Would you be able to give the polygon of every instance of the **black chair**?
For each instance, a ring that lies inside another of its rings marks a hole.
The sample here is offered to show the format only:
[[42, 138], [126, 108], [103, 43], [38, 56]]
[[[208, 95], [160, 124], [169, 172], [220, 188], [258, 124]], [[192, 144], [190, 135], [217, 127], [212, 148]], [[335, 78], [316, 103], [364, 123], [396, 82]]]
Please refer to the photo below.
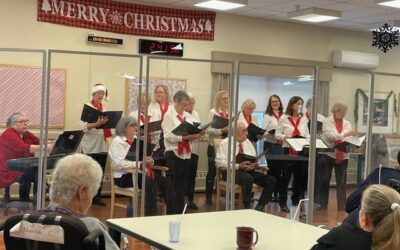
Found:
[[[69, 215], [61, 214], [21, 214], [10, 217], [5, 221], [0, 224], [0, 230], [4, 231], [3, 235], [5, 246], [7, 250], [29, 250], [71, 250], [105, 250], [105, 243], [103, 234], [99, 229], [89, 232], [84, 223], [78, 218]], [[62, 227], [64, 231], [64, 244], [58, 244], [42, 241], [36, 241], [28, 239], [14, 237], [10, 235], [10, 230], [22, 220], [25, 220], [31, 223], [38, 223], [42, 225], [58, 225]]]

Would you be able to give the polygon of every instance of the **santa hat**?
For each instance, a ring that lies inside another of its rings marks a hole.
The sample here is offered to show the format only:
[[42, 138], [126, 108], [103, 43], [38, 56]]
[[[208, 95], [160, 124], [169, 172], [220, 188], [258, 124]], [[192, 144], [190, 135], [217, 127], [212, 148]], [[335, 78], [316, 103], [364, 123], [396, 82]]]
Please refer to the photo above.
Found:
[[105, 100], [108, 101], [109, 101], [108, 95], [108, 91], [105, 86], [105, 85], [99, 83], [97, 84], [96, 84], [92, 87], [91, 92], [92, 95], [96, 93], [96, 92], [103, 91], [105, 94]]

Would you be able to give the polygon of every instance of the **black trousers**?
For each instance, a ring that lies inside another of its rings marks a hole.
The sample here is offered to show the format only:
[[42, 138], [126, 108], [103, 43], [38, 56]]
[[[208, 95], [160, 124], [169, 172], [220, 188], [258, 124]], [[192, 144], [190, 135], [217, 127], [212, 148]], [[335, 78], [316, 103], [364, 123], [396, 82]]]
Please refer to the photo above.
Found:
[[242, 189], [243, 197], [243, 202], [244, 208], [250, 208], [251, 206], [252, 192], [253, 182], [259, 186], [263, 187], [263, 190], [259, 199], [258, 204], [263, 206], [269, 202], [272, 196], [272, 193], [276, 185], [276, 180], [273, 176], [269, 176], [256, 171], [248, 171], [246, 172], [241, 170], [236, 170], [235, 182], [240, 185], [241, 185]]
[[206, 177], [206, 198], [211, 200], [214, 187], [215, 180], [216, 174], [215, 156], [216, 157], [215, 151], [215, 147], [210, 145], [209, 145], [207, 150], [208, 162], [208, 171]]
[[[268, 175], [272, 176], [277, 180], [277, 184], [273, 192], [275, 197], [277, 197], [279, 189], [280, 178], [283, 164], [283, 162], [278, 160], [268, 160], [268, 157], [266, 157], [269, 170]], [[265, 141], [264, 142], [264, 147], [263, 145], [264, 150], [269, 149], [267, 153], [268, 154], [276, 155], [279, 154], [283, 154], [283, 150], [281, 146], [279, 145], [269, 143]]]
[[348, 160], [343, 160], [337, 165], [334, 158], [326, 156], [326, 165], [319, 166], [318, 174], [320, 181], [318, 185], [319, 189], [319, 205], [327, 207], [329, 200], [329, 187], [332, 174], [332, 169], [335, 169], [336, 184], [337, 192], [337, 206], [338, 210], [344, 210], [346, 199], [346, 190], [347, 174]]
[[[155, 180], [150, 178], [147, 175], [145, 185], [146, 188], [145, 193], [145, 216], [153, 216], [159, 214], [157, 213], [157, 209], [156, 194], [157, 194], [156, 189]], [[126, 173], [128, 174], [124, 174], [119, 178], [114, 178], [114, 183], [118, 186], [123, 188], [127, 188], [134, 187], [131, 173]], [[139, 189], [142, 189], [142, 175], [143, 174], [139, 173], [138, 180], [138, 185]]]
[[[34, 190], [33, 188], [34, 199], [36, 198], [36, 194], [37, 190], [36, 186], [37, 180], [37, 173], [35, 169], [35, 171], [29, 170], [27, 170], [19, 177], [17, 181], [18, 181], [20, 185], [19, 188], [19, 198], [21, 202], [27, 202], [29, 201], [29, 197], [32, 181], [34, 184]], [[33, 201], [36, 203], [36, 200]]]
[[191, 154], [191, 156], [190, 163], [188, 168], [185, 168], [185, 179], [187, 179], [187, 183], [186, 181], [187, 186], [185, 188], [186, 192], [185, 196], [186, 195], [188, 199], [188, 202], [193, 202], [194, 193], [195, 189], [195, 184], [197, 172], [198, 164], [198, 159], [199, 159], [198, 155], [194, 154]]
[[102, 180], [99, 188], [97, 192], [97, 193], [94, 198], [100, 198], [101, 196], [102, 186], [103, 182], [104, 174], [105, 169], [107, 160], [107, 153], [105, 152], [106, 153], [101, 153], [87, 154], [91, 157], [96, 161], [98, 162], [101, 167], [103, 173], [102, 178]]
[[174, 152], [168, 150], [165, 154], [166, 161], [166, 165], [169, 169], [167, 176], [167, 184], [165, 198], [166, 200], [167, 214], [178, 214], [182, 213], [184, 206], [184, 196], [185, 192], [184, 188], [187, 186], [185, 176], [185, 168], [188, 168], [190, 163], [190, 159], [182, 159], [176, 156]]

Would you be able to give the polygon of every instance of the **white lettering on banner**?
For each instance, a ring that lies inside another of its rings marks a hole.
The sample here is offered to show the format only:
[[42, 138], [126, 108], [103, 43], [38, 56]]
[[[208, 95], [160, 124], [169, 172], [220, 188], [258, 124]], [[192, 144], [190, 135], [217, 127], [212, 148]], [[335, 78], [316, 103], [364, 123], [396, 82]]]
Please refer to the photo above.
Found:
[[[152, 10], [140, 13], [141, 12], [128, 11], [136, 9], [135, 4], [130, 7], [125, 4], [121, 3], [122, 7], [120, 6], [115, 7], [107, 2], [99, 3], [97, 7], [95, 1], [89, 5], [82, 1], [76, 3], [72, 0], [68, 1], [64, 0], [39, 0], [42, 6], [37, 10], [43, 12], [39, 14], [38, 21], [47, 21], [61, 23], [58, 19], [52, 19], [55, 17], [82, 20], [84, 26], [79, 27], [91, 27], [90, 22], [101, 24], [108, 25], [107, 29], [101, 29], [106, 31], [114, 28], [123, 33], [142, 34], [146, 32], [145, 34], [169, 33], [174, 32], [193, 34], [192, 35], [205, 33], [202, 37], [207, 37], [209, 33], [213, 38], [213, 24], [216, 13], [204, 13], [203, 17], [196, 18], [195, 14], [190, 13], [186, 14], [179, 11], [181, 10], [164, 11], [166, 15], [162, 15], [163, 10], [157, 14], [157, 8], [148, 6], [151, 8], [156, 8], [151, 15]], [[76, 25], [64, 21], [63, 24]], [[169, 12], [172, 16], [167, 16]], [[153, 31], [155, 33], [146, 33]]]

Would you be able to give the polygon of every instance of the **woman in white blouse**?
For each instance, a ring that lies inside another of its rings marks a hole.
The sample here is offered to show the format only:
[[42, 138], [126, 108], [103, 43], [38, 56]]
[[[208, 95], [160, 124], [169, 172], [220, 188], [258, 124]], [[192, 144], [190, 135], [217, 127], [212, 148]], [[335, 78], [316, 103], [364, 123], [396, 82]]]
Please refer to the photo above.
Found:
[[[209, 137], [209, 143], [207, 151], [208, 161], [208, 171], [206, 177], [206, 205], [214, 205], [212, 199], [212, 195], [214, 188], [215, 178], [216, 174], [215, 157], [214, 139], [217, 138], [225, 139], [228, 133], [228, 126], [221, 129], [212, 128], [212, 125], [208, 128], [207, 133]], [[208, 117], [208, 121], [211, 122], [213, 119], [214, 115], [227, 119], [229, 118], [229, 93], [224, 90], [222, 91], [218, 91], [215, 96], [213, 109], [210, 110]]]
[[167, 214], [177, 214], [182, 213], [184, 206], [184, 202], [185, 186], [187, 186], [187, 179], [185, 179], [185, 171], [189, 168], [192, 151], [192, 147], [191, 146], [192, 142], [199, 139], [199, 134], [180, 136], [173, 133], [172, 131], [180, 125], [184, 121], [192, 124], [192, 117], [189, 113], [185, 111], [186, 107], [189, 105], [190, 99], [186, 92], [181, 90], [175, 93], [174, 98], [174, 106], [166, 113], [161, 126], [164, 134], [165, 153], [166, 165], [169, 169], [167, 176], [167, 185], [166, 196]]
[[[326, 170], [320, 176], [321, 180], [320, 191], [321, 195], [320, 200], [322, 208], [326, 208], [329, 200], [329, 186], [333, 167], [335, 171], [337, 194], [337, 204], [338, 210], [344, 210], [346, 198], [346, 187], [347, 175], [348, 157], [345, 152], [335, 149], [335, 152], [329, 155], [327, 165], [324, 169]], [[340, 144], [345, 137], [356, 136], [357, 132], [353, 131], [351, 123], [344, 118], [347, 112], [347, 105], [340, 103], [335, 103], [331, 109], [332, 115], [326, 118], [323, 123], [323, 136], [330, 147], [334, 147], [335, 145]]]
[[[263, 127], [266, 131], [265, 136], [274, 136], [276, 130], [278, 126], [279, 120], [283, 113], [283, 108], [281, 100], [279, 96], [274, 94], [270, 96], [268, 102], [266, 110], [263, 119]], [[273, 176], [277, 179], [277, 183], [279, 183], [280, 175], [281, 175], [282, 161], [272, 160], [268, 160], [267, 156], [267, 160], [269, 171], [269, 175]], [[264, 138], [264, 151], [268, 149], [267, 154], [272, 155], [283, 154], [282, 143], [281, 141], [277, 141], [277, 143], [273, 143], [269, 142]], [[274, 190], [274, 194], [273, 201], [277, 202], [279, 201], [278, 194], [278, 188], [279, 184], [278, 184]]]
[[[246, 124], [246, 128], [247, 127], [252, 123], [257, 126], [259, 126], [256, 118], [253, 114], [254, 110], [256, 109], [256, 105], [254, 101], [251, 99], [247, 99], [242, 103], [241, 110], [241, 111], [238, 118], [238, 121], [242, 121]], [[261, 140], [262, 136], [257, 135], [257, 137], [248, 136], [248, 139], [254, 143], [256, 143], [260, 138]]]
[[[302, 137], [309, 138], [309, 133], [306, 120], [301, 116], [302, 108], [304, 102], [302, 98], [298, 96], [294, 96], [289, 99], [285, 114], [280, 119], [275, 134], [276, 139], [284, 142], [283, 143], [284, 153], [294, 157], [295, 157], [300, 153], [293, 150], [285, 140], [285, 139], [297, 137]], [[298, 205], [299, 201], [304, 195], [307, 182], [307, 164], [300, 161], [291, 161], [289, 160], [282, 163], [282, 167], [279, 185], [278, 187], [279, 191], [279, 204], [282, 211], [289, 212], [289, 208], [287, 206], [287, 192], [288, 186], [292, 172], [294, 171], [293, 194], [291, 198], [293, 205]]]

